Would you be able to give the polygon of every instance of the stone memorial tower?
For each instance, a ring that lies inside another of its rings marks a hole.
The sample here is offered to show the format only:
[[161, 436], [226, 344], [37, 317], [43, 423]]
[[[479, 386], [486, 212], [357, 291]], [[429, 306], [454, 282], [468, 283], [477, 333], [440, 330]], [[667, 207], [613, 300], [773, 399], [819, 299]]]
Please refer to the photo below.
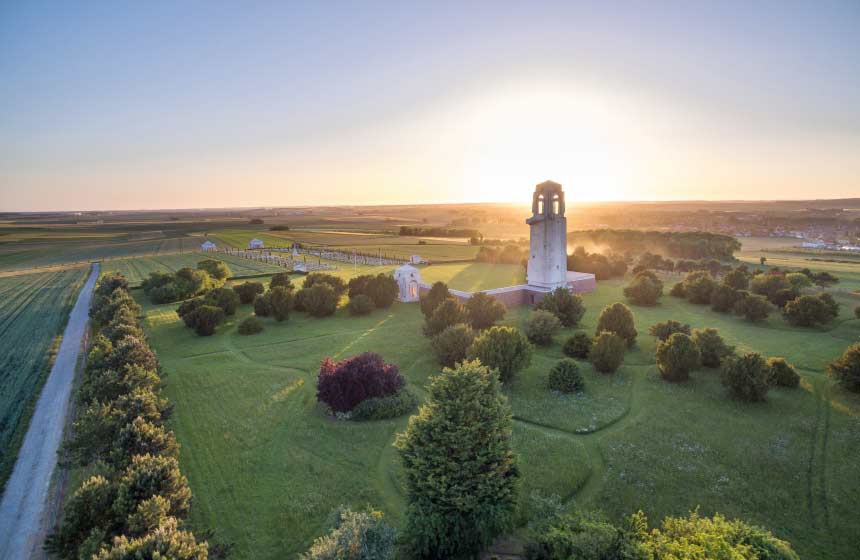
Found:
[[565, 208], [564, 195], [561, 185], [552, 181], [546, 181], [537, 185], [533, 195], [532, 216], [525, 221], [530, 227], [530, 255], [527, 268], [527, 285], [551, 289], [567, 286], [567, 249]]

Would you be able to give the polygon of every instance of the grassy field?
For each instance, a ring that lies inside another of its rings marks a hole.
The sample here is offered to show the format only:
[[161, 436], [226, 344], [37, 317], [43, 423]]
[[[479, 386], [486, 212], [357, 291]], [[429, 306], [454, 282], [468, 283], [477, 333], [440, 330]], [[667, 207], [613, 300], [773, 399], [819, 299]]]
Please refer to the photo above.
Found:
[[444, 281], [453, 289], [473, 292], [521, 284], [525, 283], [525, 268], [518, 265], [493, 264], [472, 262], [464, 263], [446, 263], [427, 266], [421, 269], [422, 280], [427, 283], [432, 283], [436, 281]]
[[310, 246], [317, 246], [348, 251], [355, 250], [366, 252], [375, 252], [380, 251], [385, 254], [401, 257], [405, 260], [415, 253], [430, 261], [441, 261], [473, 259], [479, 248], [470, 245], [464, 240], [410, 237], [403, 237], [385, 233], [332, 231], [328, 230], [309, 230], [295, 229], [275, 232], [264, 229], [244, 228], [230, 228], [211, 232], [210, 236], [217, 243], [234, 247], [246, 248], [250, 240], [254, 238], [260, 239], [266, 246], [273, 247], [288, 246], [295, 242]]
[[[860, 399], [835, 388], [824, 376], [824, 365], [860, 335], [860, 320], [853, 319], [847, 306], [860, 304], [860, 298], [849, 293], [836, 294], [844, 309], [837, 322], [827, 329], [793, 329], [776, 316], [759, 326], [669, 297], [654, 308], [634, 308], [640, 337], [617, 374], [604, 377], [582, 361], [587, 391], [577, 396], [558, 396], [545, 390], [547, 371], [561, 355], [560, 344], [573, 330], [558, 335], [554, 345], [538, 351], [531, 365], [507, 389], [516, 418], [514, 440], [523, 473], [522, 501], [533, 491], [559, 494], [570, 507], [601, 508], [615, 519], [641, 508], [655, 520], [700, 506], [703, 513], [718, 511], [768, 526], [792, 542], [804, 558], [851, 558], [860, 546], [857, 530], [860, 465], [852, 459], [860, 455]], [[219, 537], [236, 545], [233, 558], [284, 558], [303, 550], [320, 534], [331, 509], [341, 504], [380, 506], [395, 524], [401, 520], [404, 506], [400, 467], [391, 443], [407, 419], [357, 424], [332, 421], [316, 403], [314, 384], [319, 363], [326, 355], [339, 358], [374, 350], [398, 365], [414, 391], [424, 397], [426, 380], [438, 370], [421, 330], [422, 318], [416, 304], [401, 304], [355, 319], [341, 310], [333, 317], [316, 320], [298, 312], [281, 325], [266, 319], [266, 330], [258, 336], [242, 337], [235, 332], [237, 323], [252, 312], [246, 305], [214, 336], [201, 339], [182, 326], [171, 305], [156, 306], [143, 302], [147, 315], [145, 327], [168, 375], [168, 395], [176, 407], [172, 423], [183, 446], [181, 462], [195, 495], [191, 525], [214, 527]], [[727, 398], [714, 370], [700, 370], [684, 385], [669, 385], [659, 380], [653, 360], [655, 340], [646, 333], [648, 325], [671, 317], [696, 327], [714, 326], [739, 349], [784, 356], [801, 369], [802, 389], [773, 389], [766, 404], [741, 404]], [[460, 289], [483, 289], [522, 281], [516, 270], [451, 264], [423, 268], [424, 280], [443, 279]], [[601, 307], [621, 299], [624, 280], [601, 282], [596, 293], [587, 295], [583, 328], [591, 333]], [[520, 325], [528, 310], [511, 309], [505, 322]], [[520, 522], [528, 516], [523, 504]]]
[[4, 485], [9, 475], [22, 440], [38, 393], [46, 378], [53, 353], [57, 349], [69, 312], [88, 273], [86, 268], [20, 276], [0, 279], [0, 389], [0, 486]]
[[195, 267], [199, 261], [209, 258], [213, 258], [224, 261], [230, 269], [233, 276], [245, 276], [259, 274], [282, 272], [284, 268], [273, 265], [236, 256], [224, 254], [207, 254], [197, 252], [153, 257], [138, 257], [106, 261], [103, 265], [102, 270], [105, 274], [119, 272], [124, 275], [132, 286], [138, 285], [153, 271], [172, 272], [183, 267]]

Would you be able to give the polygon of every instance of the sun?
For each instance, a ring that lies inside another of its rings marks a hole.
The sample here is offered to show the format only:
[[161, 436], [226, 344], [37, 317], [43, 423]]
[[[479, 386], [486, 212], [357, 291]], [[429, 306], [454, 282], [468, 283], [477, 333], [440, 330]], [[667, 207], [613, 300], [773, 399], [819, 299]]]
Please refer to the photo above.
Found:
[[640, 138], [629, 110], [618, 100], [610, 96], [584, 92], [574, 88], [553, 86], [536, 89], [511, 89], [472, 101], [464, 161], [464, 183], [483, 201], [517, 201], [523, 198], [523, 188], [548, 179], [562, 183], [570, 201], [621, 200], [630, 196], [637, 165], [635, 142]]

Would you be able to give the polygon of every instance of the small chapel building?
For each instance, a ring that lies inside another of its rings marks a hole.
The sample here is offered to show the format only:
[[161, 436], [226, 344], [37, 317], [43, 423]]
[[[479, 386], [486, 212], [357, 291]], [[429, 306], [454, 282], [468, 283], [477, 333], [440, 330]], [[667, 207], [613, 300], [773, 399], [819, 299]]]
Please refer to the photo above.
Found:
[[406, 264], [394, 270], [394, 278], [398, 285], [398, 301], [405, 302], [414, 302], [419, 300], [420, 289], [421, 285], [421, 278], [419, 269], [410, 264]]

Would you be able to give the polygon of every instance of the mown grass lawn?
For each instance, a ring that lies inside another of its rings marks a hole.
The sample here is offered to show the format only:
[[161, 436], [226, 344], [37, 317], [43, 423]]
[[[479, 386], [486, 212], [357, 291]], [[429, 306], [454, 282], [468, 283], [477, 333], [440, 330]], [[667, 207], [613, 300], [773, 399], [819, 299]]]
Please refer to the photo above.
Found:
[[[760, 326], [665, 296], [661, 305], [651, 308], [633, 307], [640, 334], [622, 369], [612, 376], [603, 376], [581, 361], [587, 391], [575, 396], [558, 396], [545, 390], [547, 371], [561, 355], [561, 343], [573, 330], [561, 332], [552, 346], [538, 350], [531, 365], [507, 388], [515, 417], [514, 443], [523, 472], [521, 523], [527, 518], [527, 496], [534, 491], [561, 495], [571, 507], [600, 508], [615, 519], [642, 508], [654, 521], [699, 507], [704, 514], [718, 511], [768, 526], [780, 536], [791, 540], [804, 558], [849, 558], [858, 550], [860, 451], [860, 399], [833, 386], [824, 376], [824, 366], [860, 335], [860, 324], [845, 306], [836, 324], [828, 329], [792, 329], [776, 315]], [[318, 320], [297, 312], [284, 324], [265, 319], [266, 331], [253, 337], [239, 337], [235, 325], [252, 311], [247, 305], [214, 336], [202, 339], [183, 327], [170, 306], [146, 306], [146, 327], [165, 369], [168, 395], [176, 407], [172, 423], [183, 446], [181, 461], [194, 493], [192, 526], [215, 528], [218, 538], [235, 544], [234, 558], [286, 558], [304, 550], [322, 531], [329, 512], [339, 504], [379, 506], [396, 525], [401, 520], [404, 505], [398, 458], [391, 444], [407, 418], [369, 424], [333, 421], [315, 401], [315, 376], [323, 357], [341, 358], [372, 350], [398, 365], [414, 392], [424, 397], [423, 385], [439, 370], [421, 333], [422, 316], [416, 304], [401, 304], [355, 319], [341, 310], [333, 317]], [[786, 358], [801, 368], [802, 389], [773, 389], [766, 404], [741, 404], [727, 398], [714, 370], [698, 370], [687, 384], [671, 385], [659, 380], [653, 360], [655, 340], [647, 334], [648, 325], [671, 318], [697, 327], [714, 326], [737, 348]], [[447, 280], [458, 289], [483, 289], [516, 283], [514, 272], [477, 264], [424, 267], [424, 281]], [[623, 280], [600, 282], [597, 292], [584, 297], [588, 310], [581, 327], [591, 333], [601, 307], [622, 299]], [[529, 310], [511, 309], [505, 322], [520, 325]]]
[[426, 283], [432, 283], [438, 281], [445, 281], [450, 288], [472, 292], [517, 285], [525, 283], [525, 268], [519, 265], [494, 264], [475, 262], [464, 262], [462, 263], [451, 263], [435, 264], [421, 268], [422, 280]]

